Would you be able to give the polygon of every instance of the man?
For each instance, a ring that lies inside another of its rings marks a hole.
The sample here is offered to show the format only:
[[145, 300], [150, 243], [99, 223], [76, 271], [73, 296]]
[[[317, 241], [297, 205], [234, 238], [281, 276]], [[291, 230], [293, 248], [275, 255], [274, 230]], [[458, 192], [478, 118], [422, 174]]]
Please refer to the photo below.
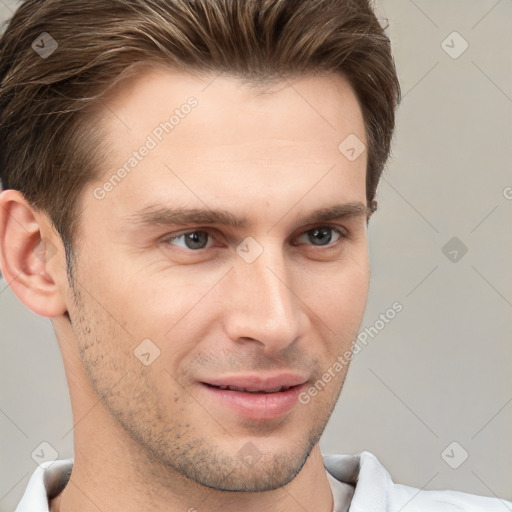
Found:
[[366, 304], [369, 276], [367, 225], [376, 207], [375, 191], [389, 152], [400, 90], [387, 38], [367, 1], [163, 0], [28, 0], [21, 5], [2, 38], [0, 59], [1, 177], [4, 190], [0, 196], [0, 262], [3, 275], [18, 298], [36, 314], [51, 318], [64, 360], [74, 418], [74, 459], [46, 462], [34, 474], [16, 511], [128, 511], [142, 510], [255, 511], [503, 510], [506, 501], [451, 491], [424, 491], [396, 484], [372, 453], [323, 457], [317, 444], [340, 394]]

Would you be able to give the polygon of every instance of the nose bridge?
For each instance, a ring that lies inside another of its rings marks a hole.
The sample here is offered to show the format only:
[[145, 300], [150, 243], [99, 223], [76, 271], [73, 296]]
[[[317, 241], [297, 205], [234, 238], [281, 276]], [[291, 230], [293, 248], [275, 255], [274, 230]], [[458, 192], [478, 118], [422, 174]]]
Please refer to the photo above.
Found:
[[[292, 277], [287, 267], [282, 248], [267, 242], [264, 247], [260, 246], [263, 250], [252, 262], [243, 255], [236, 259], [235, 267], [231, 273], [230, 285], [232, 289], [230, 310], [227, 317], [226, 326], [230, 339], [250, 338], [266, 345], [266, 350], [278, 350], [293, 342], [300, 333], [300, 312], [298, 308], [299, 302], [293, 289]], [[253, 246], [249, 251], [258, 249]]]

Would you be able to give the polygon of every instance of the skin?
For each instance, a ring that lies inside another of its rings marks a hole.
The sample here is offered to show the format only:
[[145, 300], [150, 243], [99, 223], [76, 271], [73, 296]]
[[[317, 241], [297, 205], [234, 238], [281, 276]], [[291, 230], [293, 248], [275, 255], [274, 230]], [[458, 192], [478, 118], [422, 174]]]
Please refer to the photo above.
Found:
[[[340, 393], [348, 367], [344, 368], [306, 405], [299, 403], [276, 420], [248, 419], [211, 400], [199, 381], [208, 377], [290, 371], [306, 376], [309, 385], [315, 384], [340, 355], [350, 349], [360, 326], [368, 295], [369, 270], [366, 214], [312, 224], [301, 222], [306, 215], [332, 204], [359, 202], [366, 206], [365, 186], [366, 152], [351, 162], [337, 149], [340, 142], [353, 132], [366, 144], [362, 113], [352, 89], [342, 77], [330, 75], [285, 80], [262, 93], [229, 76], [195, 76], [171, 70], [153, 69], [119, 85], [97, 118], [111, 149], [104, 165], [104, 179], [89, 183], [82, 193], [74, 286], [68, 284], [63, 244], [44, 212], [34, 210], [18, 191], [6, 190], [0, 196], [1, 267], [5, 278], [18, 298], [35, 313], [51, 319], [62, 353], [69, 387], [74, 421], [74, 466], [69, 484], [51, 504], [53, 512], [192, 510], [208, 511], [332, 511], [333, 502], [318, 443]], [[156, 225], [141, 227], [125, 218], [152, 203], [168, 206], [224, 208], [249, 219], [248, 227], [239, 228], [217, 225]], [[192, 95], [199, 103], [102, 201], [92, 193], [141, 146], [149, 133]], [[133, 353], [142, 340], [150, 338], [161, 354], [147, 367]], [[251, 264], [242, 259], [235, 249], [250, 235], [264, 250]], [[186, 231], [208, 231], [204, 249], [189, 248], [184, 237], [169, 239]], [[327, 224], [345, 231], [346, 239], [329, 229], [323, 246], [311, 231]], [[44, 239], [51, 250], [46, 259], [34, 255]], [[241, 454], [245, 446], [254, 456], [250, 464]]]

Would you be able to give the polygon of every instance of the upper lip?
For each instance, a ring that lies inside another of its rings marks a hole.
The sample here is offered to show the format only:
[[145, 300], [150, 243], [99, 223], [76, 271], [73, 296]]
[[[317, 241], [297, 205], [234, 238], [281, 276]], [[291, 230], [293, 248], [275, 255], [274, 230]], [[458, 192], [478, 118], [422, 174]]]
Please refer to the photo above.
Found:
[[301, 375], [290, 373], [281, 373], [276, 375], [263, 376], [259, 374], [233, 375], [229, 376], [209, 378], [201, 381], [204, 383], [214, 386], [221, 387], [219, 386], [233, 387], [251, 391], [271, 391], [303, 384], [308, 380]]

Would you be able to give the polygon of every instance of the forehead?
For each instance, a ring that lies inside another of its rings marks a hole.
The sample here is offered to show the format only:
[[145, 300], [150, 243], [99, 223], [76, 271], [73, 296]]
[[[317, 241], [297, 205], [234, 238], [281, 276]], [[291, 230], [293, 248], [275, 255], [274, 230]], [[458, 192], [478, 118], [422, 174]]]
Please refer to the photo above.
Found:
[[[362, 114], [353, 89], [344, 77], [330, 73], [317, 74], [295, 77], [288, 77], [270, 82], [251, 82], [247, 79], [241, 80], [234, 76], [223, 74], [183, 72], [170, 68], [146, 66], [135, 69], [127, 79], [120, 82], [108, 96], [104, 111], [103, 125], [113, 130], [149, 129], [151, 125], [144, 125], [144, 121], [159, 121], [170, 116], [174, 110], [179, 108], [188, 97], [196, 97], [200, 105], [200, 116], [195, 116], [197, 124], [209, 120], [215, 125], [227, 120], [232, 127], [244, 118], [236, 114], [253, 114], [252, 124], [256, 130], [262, 118], [269, 122], [284, 114], [289, 119], [294, 117], [303, 121], [297, 125], [287, 125], [287, 133], [302, 134], [309, 137], [315, 129], [336, 131], [348, 123], [364, 137]], [[266, 124], [266, 130], [270, 131], [279, 127], [276, 123]], [[227, 139], [234, 132], [223, 132]]]
[[[250, 142], [253, 137], [266, 138], [277, 143], [287, 141], [293, 143], [317, 141], [325, 137], [331, 143], [348, 135], [347, 131], [355, 132], [362, 141], [366, 139], [362, 114], [356, 95], [347, 80], [341, 76], [332, 74], [312, 75], [292, 78], [270, 83], [252, 83], [224, 74], [195, 74], [159, 67], [146, 67], [118, 85], [105, 103], [101, 124], [114, 138], [122, 134], [124, 142], [137, 142], [142, 134], [150, 134], [162, 123], [172, 121], [172, 137], [167, 137], [167, 143], [172, 144], [172, 139], [181, 138], [180, 143], [188, 142], [195, 145], [218, 144], [223, 143], [233, 145], [240, 142]], [[192, 113], [186, 104], [192, 97], [197, 104]], [[201, 128], [200, 139], [186, 136]], [[181, 123], [185, 115], [188, 121]]]
[[364, 149], [366, 140], [362, 113], [355, 94], [346, 80], [338, 75], [322, 75], [285, 79], [264, 88], [249, 86], [234, 77], [214, 74], [199, 76], [168, 69], [153, 68], [145, 71], [120, 84], [106, 102], [99, 122], [110, 149], [102, 178], [94, 184], [102, 186], [122, 168], [121, 179], [115, 179], [108, 188], [108, 205], [126, 211], [139, 210], [150, 204], [172, 202], [178, 198], [199, 208], [207, 203], [219, 207], [228, 201], [241, 206], [251, 200], [264, 200], [267, 206], [276, 200], [297, 201], [311, 188], [310, 197], [328, 192], [333, 202], [365, 200], [366, 150], [355, 160], [349, 160], [340, 149], [340, 144], [352, 136]]

